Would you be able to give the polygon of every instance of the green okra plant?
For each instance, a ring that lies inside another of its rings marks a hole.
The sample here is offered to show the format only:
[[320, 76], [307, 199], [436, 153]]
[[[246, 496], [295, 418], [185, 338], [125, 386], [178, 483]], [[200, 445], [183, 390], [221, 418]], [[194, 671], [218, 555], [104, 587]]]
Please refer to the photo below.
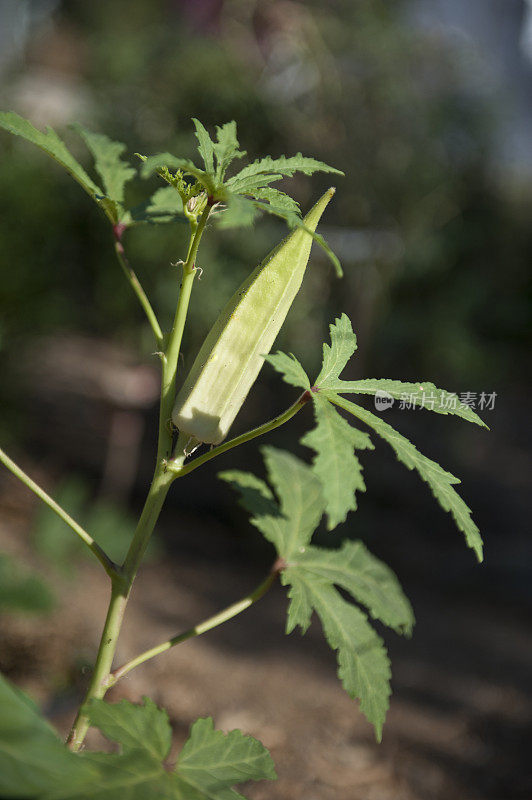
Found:
[[[198, 120], [193, 120], [202, 164], [167, 153], [137, 159], [143, 178], [157, 174], [164, 184], [140, 206], [128, 207], [124, 189], [137, 170], [122, 158], [126, 146], [75, 125], [92, 155], [99, 184], [84, 169], [53, 130], [40, 131], [13, 112], [0, 114], [0, 126], [38, 146], [66, 169], [96, 203], [109, 223], [116, 257], [149, 322], [161, 365], [159, 428], [153, 478], [124, 562], [115, 564], [98, 542], [1, 450], [1, 462], [58, 515], [90, 549], [109, 577], [109, 606], [89, 684], [65, 745], [23, 694], [0, 678], [0, 796], [6, 798], [165, 798], [227, 800], [243, 797], [232, 788], [243, 781], [276, 778], [272, 760], [262, 744], [237, 730], [224, 735], [209, 718], [196, 720], [175, 765], [167, 767], [172, 734], [166, 713], [146, 697], [141, 704], [105, 702], [105, 694], [130, 671], [188, 639], [201, 634], [244, 611], [279, 580], [288, 593], [287, 634], [299, 626], [304, 634], [315, 611], [329, 645], [337, 654], [339, 679], [381, 738], [390, 692], [390, 666], [385, 646], [370, 620], [377, 620], [402, 635], [411, 634], [415, 615], [393, 572], [359, 541], [346, 540], [339, 549], [316, 547], [311, 540], [323, 518], [331, 531], [356, 509], [356, 493], [365, 490], [359, 453], [373, 448], [372, 433], [384, 439], [407, 468], [416, 470], [445, 511], [449, 511], [478, 559], [482, 560], [482, 541], [465, 502], [455, 490], [458, 479], [418, 451], [416, 447], [381, 418], [345, 396], [372, 395], [398, 398], [407, 393], [410, 404], [484, 425], [477, 415], [454, 395], [427, 383], [407, 383], [384, 379], [345, 381], [340, 376], [358, 346], [349, 318], [343, 313], [330, 327], [330, 343], [323, 344], [323, 362], [318, 376], [312, 381], [295, 356], [269, 352], [303, 280], [313, 241], [323, 248], [341, 277], [339, 261], [316, 229], [335, 189], [329, 189], [303, 218], [295, 200], [272, 185], [296, 173], [341, 172], [303, 155], [262, 158], [237, 169], [245, 153], [239, 149], [234, 121], [217, 128], [214, 140]], [[215, 458], [282, 425], [305, 408], [310, 428], [300, 442], [313, 453], [310, 464], [271, 445], [262, 447], [267, 480], [241, 471], [223, 471], [219, 477], [235, 489], [253, 524], [274, 547], [276, 559], [260, 585], [235, 604], [119, 665], [115, 657], [120, 631], [134, 581], [171, 484]], [[177, 367], [190, 298], [200, 266], [202, 236], [220, 226], [249, 226], [261, 212], [285, 219], [290, 232], [236, 290], [209, 331], [187, 377], [177, 386]], [[184, 220], [190, 231], [188, 248], [179, 260], [181, 284], [173, 321], [161, 322], [126, 256], [127, 231], [135, 225], [171, 223]], [[241, 435], [227, 439], [232, 424], [265, 360], [294, 388], [294, 403], [278, 416]], [[91, 753], [81, 746], [91, 725], [120, 746], [114, 754]]]

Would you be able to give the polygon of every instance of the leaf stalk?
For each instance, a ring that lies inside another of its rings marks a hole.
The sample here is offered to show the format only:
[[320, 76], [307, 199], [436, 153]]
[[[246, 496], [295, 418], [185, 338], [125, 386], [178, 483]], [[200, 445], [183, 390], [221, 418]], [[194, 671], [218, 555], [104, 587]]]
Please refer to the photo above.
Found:
[[158, 655], [187, 640], [207, 632], [240, 614], [264, 596], [271, 587], [279, 573], [280, 567], [276, 561], [268, 577], [252, 591], [240, 600], [184, 632], [171, 638], [148, 650], [126, 663], [109, 675], [108, 682], [109, 687], [113, 686], [123, 677], [135, 668]]
[[113, 579], [118, 578], [120, 574], [120, 568], [109, 557], [101, 547], [87, 531], [78, 523], [55, 501], [12, 460], [7, 455], [1, 448], [0, 450], [0, 461], [23, 483], [67, 524], [79, 537], [87, 546], [101, 563], [109, 576]]
[[121, 238], [123, 231], [119, 225], [114, 225], [113, 229], [115, 240], [114, 248], [117, 259], [124, 274], [146, 315], [148, 321], [153, 332], [157, 345], [161, 348], [163, 341], [163, 334], [156, 315], [150, 302], [135, 272], [132, 268], [125, 254], [124, 247], [122, 243]]
[[184, 454], [180, 454], [165, 463], [166, 469], [173, 474], [174, 478], [180, 478], [190, 473], [207, 462], [240, 445], [259, 437], [284, 424], [303, 408], [310, 399], [310, 394], [307, 390], [285, 411], [271, 420], [226, 442], [215, 447], [208, 452], [196, 458], [187, 464], [183, 464]]

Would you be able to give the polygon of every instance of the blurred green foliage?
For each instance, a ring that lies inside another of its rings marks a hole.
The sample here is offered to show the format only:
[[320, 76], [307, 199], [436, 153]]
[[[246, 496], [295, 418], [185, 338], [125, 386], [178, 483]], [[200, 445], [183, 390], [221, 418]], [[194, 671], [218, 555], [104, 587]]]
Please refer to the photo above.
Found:
[[[0, 107], [16, 109], [38, 125], [54, 124], [86, 165], [89, 156], [65, 127], [76, 120], [127, 144], [128, 154], [166, 151], [193, 157], [196, 144], [190, 119], [195, 115], [209, 127], [235, 118], [241, 142], [250, 158], [302, 151], [344, 170], [323, 231], [342, 260], [346, 277], [339, 282], [316, 248], [302, 289], [275, 347], [295, 352], [311, 375], [317, 371], [329, 321], [344, 311], [352, 318], [359, 346], [349, 378], [373, 376], [431, 380], [451, 390], [500, 392], [499, 445], [513, 436], [517, 447], [506, 452], [507, 485], [523, 486], [522, 431], [517, 425], [531, 340], [532, 186], [498, 169], [494, 156], [503, 100], [490, 85], [489, 71], [465, 38], [445, 39], [438, 31], [413, 27], [405, 13], [406, 2], [378, 0], [121, 0], [102, 4], [62, 0], [49, 20], [34, 29], [23, 52], [0, 75]], [[88, 333], [127, 342], [151, 358], [152, 337], [114, 258], [111, 237], [96, 208], [73, 181], [40, 152], [6, 134], [0, 136], [0, 358], [3, 437], [27, 441], [29, 408], [41, 426], [38, 384], [24, 406], [14, 377], [25, 341], [58, 330]], [[284, 234], [283, 226], [264, 220], [250, 231], [208, 231], [201, 248], [202, 277], [194, 290], [183, 349], [188, 366], [221, 306], [248, 273]], [[139, 227], [125, 234], [125, 248], [160, 316], [168, 325], [179, 287], [179, 272], [169, 264], [183, 257], [187, 232], [183, 225]], [[485, 523], [505, 532], [505, 543], [526, 516], [513, 494], [507, 493], [505, 523], [493, 503], [501, 503], [507, 488], [481, 446], [458, 428], [442, 435], [435, 426], [438, 459], [448, 447], [460, 475], [473, 451], [481, 467], [492, 471], [493, 491], [477, 488], [478, 499], [486, 504]], [[396, 519], [405, 484], [396, 492], [399, 470], [368, 464], [368, 484], [377, 499], [365, 501], [357, 515], [358, 535], [383, 540], [383, 507]], [[89, 493], [73, 479], [60, 488], [58, 500], [95, 531], [102, 544], [121, 550], [133, 521], [113, 519], [118, 509], [90, 511]], [[292, 395], [266, 367], [236, 423], [241, 431], [280, 411]], [[78, 557], [76, 538], [44, 509], [34, 526], [40, 549], [69, 570]], [[186, 497], [217, 519], [221, 491], [192, 477]], [[305, 210], [329, 183], [325, 176], [295, 179], [290, 190]], [[418, 530], [436, 535], [438, 520], [417, 497], [403, 513], [410, 534], [412, 509], [418, 508]], [[138, 180], [129, 187], [132, 202], [140, 201], [159, 185], [155, 177], [148, 185]], [[298, 436], [297, 421], [279, 434], [286, 446]], [[394, 558], [411, 553], [393, 533]], [[424, 426], [422, 414], [412, 422], [403, 414], [400, 426]], [[49, 450], [53, 451], [58, 425], [50, 426]], [[53, 99], [58, 91], [63, 99], [60, 114]], [[144, 458], [151, 469], [152, 442]], [[116, 542], [102, 541], [108, 530]], [[250, 449], [241, 458], [257, 458]]]
[[[510, 374], [510, 359], [524, 359], [529, 342], [523, 333], [530, 316], [530, 196], [514, 195], [512, 185], [494, 180], [490, 157], [497, 120], [497, 98], [474, 80], [483, 69], [467, 44], [442, 39], [435, 32], [414, 28], [403, 14], [403, 3], [380, 0], [287, 2], [119, 0], [111, 4], [60, 2], [49, 26], [30, 39], [24, 60], [3, 75], [2, 105], [17, 106], [16, 85], [36, 74], [47, 75], [52, 85], [67, 78], [82, 99], [71, 112], [85, 124], [127, 143], [130, 153], [167, 150], [189, 157], [196, 147], [189, 118], [196, 115], [208, 125], [236, 118], [241, 142], [250, 156], [303, 151], [346, 171], [324, 226], [347, 233], [338, 246], [347, 277], [338, 283], [319, 254], [279, 341], [281, 348], [286, 340], [310, 370], [319, 360], [316, 342], [325, 335], [327, 321], [340, 309], [351, 315], [360, 340], [359, 371], [371, 359], [372, 373], [409, 378], [425, 374], [452, 388], [491, 388]], [[3, 239], [0, 296], [3, 313], [2, 343], [6, 357], [20, 338], [63, 327], [114, 336], [151, 350], [143, 320], [114, 260], [108, 233], [82, 191], [40, 154], [2, 135], [0, 143], [0, 235]], [[266, 221], [248, 233], [240, 231], [207, 235], [201, 257], [204, 276], [194, 295], [185, 350], [192, 356], [225, 298], [281, 235], [281, 227]], [[169, 320], [178, 290], [178, 273], [169, 264], [183, 255], [185, 230], [173, 224], [128, 232], [124, 245], [164, 321]], [[304, 210], [328, 183], [325, 177], [296, 179], [295, 194]], [[138, 182], [130, 191], [141, 200], [148, 193]]]
[[[58, 516], [45, 505], [39, 504], [33, 520], [31, 534], [37, 555], [41, 557], [41, 574], [4, 553], [0, 552], [0, 613], [46, 614], [55, 608], [54, 578], [58, 572], [69, 579], [74, 578], [78, 568], [84, 560], [92, 561], [94, 557], [85, 545]], [[58, 503], [90, 531], [96, 540], [116, 563], [122, 563], [128, 548], [136, 523], [135, 517], [121, 505], [107, 498], [94, 498], [88, 482], [79, 476], [71, 475], [57, 486], [53, 494]], [[148, 562], [161, 554], [162, 544], [156, 535], [150, 541], [146, 555]]]
[[[70, 476], [59, 485], [54, 492], [54, 499], [86, 528], [115, 563], [122, 563], [131, 540], [136, 524], [135, 518], [123, 507], [108, 499], [92, 499], [89, 485], [80, 476]], [[72, 578], [81, 559], [94, 559], [93, 555], [84, 544], [57, 515], [46, 506], [40, 505], [33, 522], [33, 537], [37, 552], [42, 556], [54, 567]], [[161, 545], [155, 536], [151, 538], [147, 553], [147, 561], [161, 553]]]
[[53, 593], [45, 581], [27, 567], [20, 566], [18, 562], [4, 554], [0, 552], [0, 612], [36, 614], [49, 613], [55, 606]]

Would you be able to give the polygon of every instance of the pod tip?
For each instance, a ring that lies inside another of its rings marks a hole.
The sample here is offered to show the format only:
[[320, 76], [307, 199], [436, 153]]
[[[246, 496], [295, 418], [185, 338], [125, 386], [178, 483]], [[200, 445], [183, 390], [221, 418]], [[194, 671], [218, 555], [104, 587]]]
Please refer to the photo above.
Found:
[[336, 187], [329, 187], [329, 188], [327, 191], [327, 192], [331, 197], [335, 194], [336, 190]]

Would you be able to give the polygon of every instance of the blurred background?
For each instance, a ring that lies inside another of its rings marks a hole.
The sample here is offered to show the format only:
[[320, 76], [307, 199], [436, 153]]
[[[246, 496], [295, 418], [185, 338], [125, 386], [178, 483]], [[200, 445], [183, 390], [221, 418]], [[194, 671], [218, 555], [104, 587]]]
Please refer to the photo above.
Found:
[[[271, 747], [280, 778], [276, 786], [249, 788], [250, 798], [381, 800], [523, 800], [532, 796], [527, 731], [532, 720], [531, 667], [532, 546], [528, 532], [531, 432], [527, 426], [532, 194], [532, 3], [524, 0], [328, 0], [116, 0], [112, 3], [47, 0], [0, 0], [0, 106], [59, 130], [84, 164], [87, 154], [67, 126], [76, 120], [127, 144], [127, 152], [194, 154], [192, 115], [209, 127], [235, 118], [248, 157], [304, 152], [346, 171], [321, 229], [343, 262], [345, 277], [339, 282], [321, 253], [315, 249], [305, 283], [277, 344], [295, 353], [312, 374], [318, 365], [329, 322], [343, 310], [351, 317], [360, 344], [348, 376], [424, 380], [468, 396], [479, 412], [482, 393], [491, 399], [482, 413], [491, 433], [425, 411], [388, 410], [385, 417], [429, 455], [462, 479], [462, 491], [486, 540], [486, 562], [480, 566], [420, 480], [398, 464], [385, 444], [362, 456], [368, 490], [345, 525], [317, 539], [336, 546], [344, 537], [360, 538], [395, 570], [414, 605], [419, 624], [410, 643], [384, 633], [392, 658], [394, 695], [382, 746], [374, 745], [371, 730], [335, 679], [334, 660], [315, 625], [305, 637], [283, 637], [285, 600], [279, 588], [239, 619], [133, 672], [114, 692], [114, 699], [148, 693], [169, 711], [178, 743], [198, 714], [213, 714], [219, 727], [241, 727]], [[118, 558], [125, 550], [153, 467], [159, 367], [143, 317], [114, 260], [110, 233], [98, 210], [66, 173], [37, 149], [0, 134], [0, 388], [2, 445]], [[106, 582], [73, 537], [4, 470], [0, 475], [0, 670], [36, 697], [59, 728], [67, 729], [83, 691], [105, 613]], [[120, 662], [246, 594], [269, 568], [271, 553], [215, 475], [230, 465], [263, 473], [258, 449], [250, 444], [174, 485], [130, 606], [119, 654]], [[266, 219], [251, 230], [207, 232], [200, 260], [204, 272], [193, 296], [182, 375], [225, 299], [284, 233], [281, 225]], [[185, 227], [172, 224], [129, 231], [125, 247], [165, 325], [172, 317], [179, 277], [169, 263], [183, 256]], [[265, 368], [233, 428], [237, 434], [287, 408], [295, 393]], [[310, 457], [297, 441], [312, 421], [301, 413], [291, 425], [270, 435], [268, 442]], [[294, 179], [285, 185], [306, 210], [330, 181], [321, 176]], [[132, 183], [131, 198], [141, 198], [158, 184]]]

